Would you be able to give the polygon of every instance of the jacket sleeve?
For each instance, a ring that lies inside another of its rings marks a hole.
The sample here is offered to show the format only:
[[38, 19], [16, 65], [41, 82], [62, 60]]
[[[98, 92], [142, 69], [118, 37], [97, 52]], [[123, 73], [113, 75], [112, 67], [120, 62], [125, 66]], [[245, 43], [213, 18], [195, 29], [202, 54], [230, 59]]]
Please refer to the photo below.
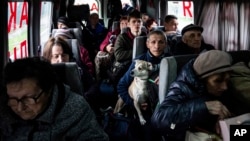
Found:
[[89, 56], [88, 50], [85, 48], [81, 46], [80, 49], [81, 61], [84, 63], [82, 64], [87, 66], [87, 71], [88, 69], [89, 73], [93, 75], [94, 73], [94, 68], [93, 64], [90, 59]]
[[172, 135], [185, 134], [185, 131], [190, 127], [197, 124], [198, 123], [204, 121], [209, 120], [210, 115], [206, 107], [204, 98], [200, 97], [195, 97], [191, 96], [193, 92], [186, 84], [180, 82], [177, 82], [173, 83], [163, 102], [155, 111], [151, 119], [152, 125], [154, 128], [160, 132], [165, 135]]
[[133, 101], [128, 92], [128, 89], [133, 80], [133, 76], [132, 78], [130, 74], [132, 69], [134, 69], [134, 65], [135, 65], [134, 61], [133, 61], [128, 70], [120, 80], [118, 83], [117, 87], [117, 91], [120, 96], [124, 102], [128, 105], [133, 105]]
[[110, 37], [112, 34], [112, 32], [108, 32], [108, 33], [100, 45], [100, 51], [106, 51], [105, 48], [109, 43], [110, 45], [109, 41]]
[[114, 54], [116, 59], [116, 61], [121, 62], [131, 59], [132, 59], [132, 48], [131, 41], [127, 40], [126, 40], [125, 36], [128, 36], [125, 33], [124, 34], [120, 34], [117, 38], [115, 42], [114, 50]]
[[[60, 99], [62, 104], [59, 108], [58, 112], [53, 113], [53, 114], [48, 116], [52, 116], [53, 122], [49, 124], [49, 127], [51, 127], [50, 131], [46, 131], [51, 134], [50, 136], [50, 140], [71, 141], [109, 141], [108, 136], [98, 123], [96, 119], [95, 115], [91, 108], [87, 102], [84, 97], [71, 91], [69, 87], [65, 87], [65, 94], [64, 99]], [[42, 140], [48, 140], [48, 138], [42, 138], [44, 139], [39, 139]], [[60, 97], [61, 92], [60, 94], [58, 91], [58, 96]], [[48, 111], [52, 111], [54, 112], [53, 108]], [[39, 133], [39, 136], [44, 134]], [[57, 104], [60, 101], [56, 101]]]
[[[98, 123], [96, 120], [95, 116], [93, 112], [90, 107], [89, 108], [88, 104], [82, 106], [82, 111], [84, 111], [84, 113], [80, 119], [81, 120], [77, 123], [76, 124], [81, 130], [82, 132], [78, 135], [80, 136], [74, 136], [77, 137], [73, 140], [78, 141], [107, 141], [109, 140], [108, 136]], [[88, 103], [85, 100], [83, 101], [86, 103]]]

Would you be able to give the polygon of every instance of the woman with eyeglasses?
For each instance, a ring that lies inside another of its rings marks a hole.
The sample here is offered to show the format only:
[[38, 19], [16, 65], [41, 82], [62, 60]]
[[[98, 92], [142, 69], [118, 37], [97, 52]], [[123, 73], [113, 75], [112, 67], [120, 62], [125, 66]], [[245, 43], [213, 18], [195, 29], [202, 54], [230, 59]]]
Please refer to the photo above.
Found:
[[3, 77], [6, 93], [1, 95], [0, 120], [0, 140], [9, 141], [36, 141], [40, 140], [47, 141], [84, 141], [88, 140], [103, 141], [108, 141], [108, 137], [105, 133], [99, 126], [94, 114], [90, 107], [83, 97], [71, 91], [70, 88], [58, 81], [56, 74], [50, 62], [38, 57], [19, 59], [12, 63], [8, 63], [4, 69]]

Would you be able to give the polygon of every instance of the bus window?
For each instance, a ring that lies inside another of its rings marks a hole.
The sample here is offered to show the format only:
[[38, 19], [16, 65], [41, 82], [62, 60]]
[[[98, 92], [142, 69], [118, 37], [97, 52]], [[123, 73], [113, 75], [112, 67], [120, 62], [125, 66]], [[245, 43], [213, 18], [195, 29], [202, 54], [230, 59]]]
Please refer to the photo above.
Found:
[[[50, 2], [42, 2], [41, 5], [41, 12], [40, 27], [40, 41], [42, 46], [44, 45], [49, 38], [50, 34], [50, 31], [52, 23], [51, 18], [52, 20], [51, 14], [52, 16], [52, 3]], [[49, 21], [51, 22], [48, 22]]]
[[8, 49], [8, 57], [12, 60], [16, 60], [14, 59], [28, 57], [27, 38], [28, 32], [27, 28], [28, 20], [28, 3], [26, 2], [8, 2], [8, 44], [9, 42]]
[[191, 23], [194, 23], [193, 8], [193, 2], [191, 1], [168, 1], [168, 14], [177, 16], [178, 18], [179, 23], [178, 28], [180, 30], [182, 30], [182, 28]]
[[96, 0], [75, 0], [74, 5], [88, 4], [90, 8], [90, 12], [93, 13], [99, 13], [99, 6]]
[[122, 6], [122, 8], [124, 8], [126, 4], [132, 7], [133, 7], [131, 1], [132, 0], [121, 0]]

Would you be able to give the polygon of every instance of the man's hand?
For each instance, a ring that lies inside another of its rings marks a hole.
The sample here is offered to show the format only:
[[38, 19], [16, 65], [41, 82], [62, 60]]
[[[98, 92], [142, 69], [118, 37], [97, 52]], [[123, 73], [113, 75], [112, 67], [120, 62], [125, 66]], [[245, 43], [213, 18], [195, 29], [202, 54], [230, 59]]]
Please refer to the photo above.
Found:
[[154, 80], [155, 84], [159, 85], [159, 76], [156, 76], [158, 77]]

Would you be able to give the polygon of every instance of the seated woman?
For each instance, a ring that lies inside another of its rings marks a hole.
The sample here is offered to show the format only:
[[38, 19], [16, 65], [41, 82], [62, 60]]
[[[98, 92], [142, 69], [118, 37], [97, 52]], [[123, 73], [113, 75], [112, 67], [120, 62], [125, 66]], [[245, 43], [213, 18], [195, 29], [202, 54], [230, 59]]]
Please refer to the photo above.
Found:
[[[81, 62], [78, 62], [80, 66], [80, 67], [84, 67], [88, 72], [89, 70], [90, 75], [91, 73], [93, 77], [94, 75], [94, 66], [92, 62], [90, 60], [89, 54], [86, 48], [80, 45], [79, 49], [80, 49]], [[54, 37], [60, 37], [66, 39], [74, 39], [74, 37], [72, 33], [71, 33], [69, 29], [59, 29], [55, 32]]]
[[[53, 64], [55, 63], [68, 62], [73, 62], [76, 60], [73, 58], [73, 54], [71, 49], [67, 43], [63, 38], [57, 37], [55, 38], [53, 37], [49, 39], [46, 44], [43, 51], [43, 56], [47, 59]], [[85, 97], [88, 101], [89, 102], [93, 99], [95, 99], [96, 95], [99, 93], [98, 88], [95, 81], [91, 75], [83, 68], [81, 68], [79, 67], [81, 73], [83, 85], [85, 91], [84, 95]]]
[[28, 58], [20, 59], [6, 65], [3, 72], [3, 80], [5, 89], [1, 91], [0, 100], [0, 139], [6, 141], [26, 141], [30, 140], [35, 141], [41, 140], [42, 141], [91, 141], [109, 141], [107, 134], [101, 129], [96, 120], [93, 112], [83, 97], [73, 92], [65, 85], [58, 81], [55, 71], [49, 62], [44, 59], [37, 57], [32, 58]]
[[153, 30], [156, 25], [157, 27], [157, 22], [154, 20], [156, 19], [151, 18], [147, 19], [147, 21], [145, 22], [145, 26], [148, 32], [148, 33]]
[[201, 54], [195, 59], [190, 60], [183, 68], [174, 82], [170, 86], [169, 90], [166, 95], [164, 100], [158, 108], [156, 108], [151, 120], [153, 127], [163, 134], [168, 138], [165, 140], [183, 141], [187, 130], [199, 131], [203, 131], [214, 134], [219, 133], [218, 120], [227, 118], [232, 115], [228, 108], [228, 103], [226, 99], [230, 94], [228, 90], [228, 84], [230, 77], [230, 71], [232, 71], [231, 62], [231, 56], [227, 53], [222, 51], [216, 50], [212, 50]]

